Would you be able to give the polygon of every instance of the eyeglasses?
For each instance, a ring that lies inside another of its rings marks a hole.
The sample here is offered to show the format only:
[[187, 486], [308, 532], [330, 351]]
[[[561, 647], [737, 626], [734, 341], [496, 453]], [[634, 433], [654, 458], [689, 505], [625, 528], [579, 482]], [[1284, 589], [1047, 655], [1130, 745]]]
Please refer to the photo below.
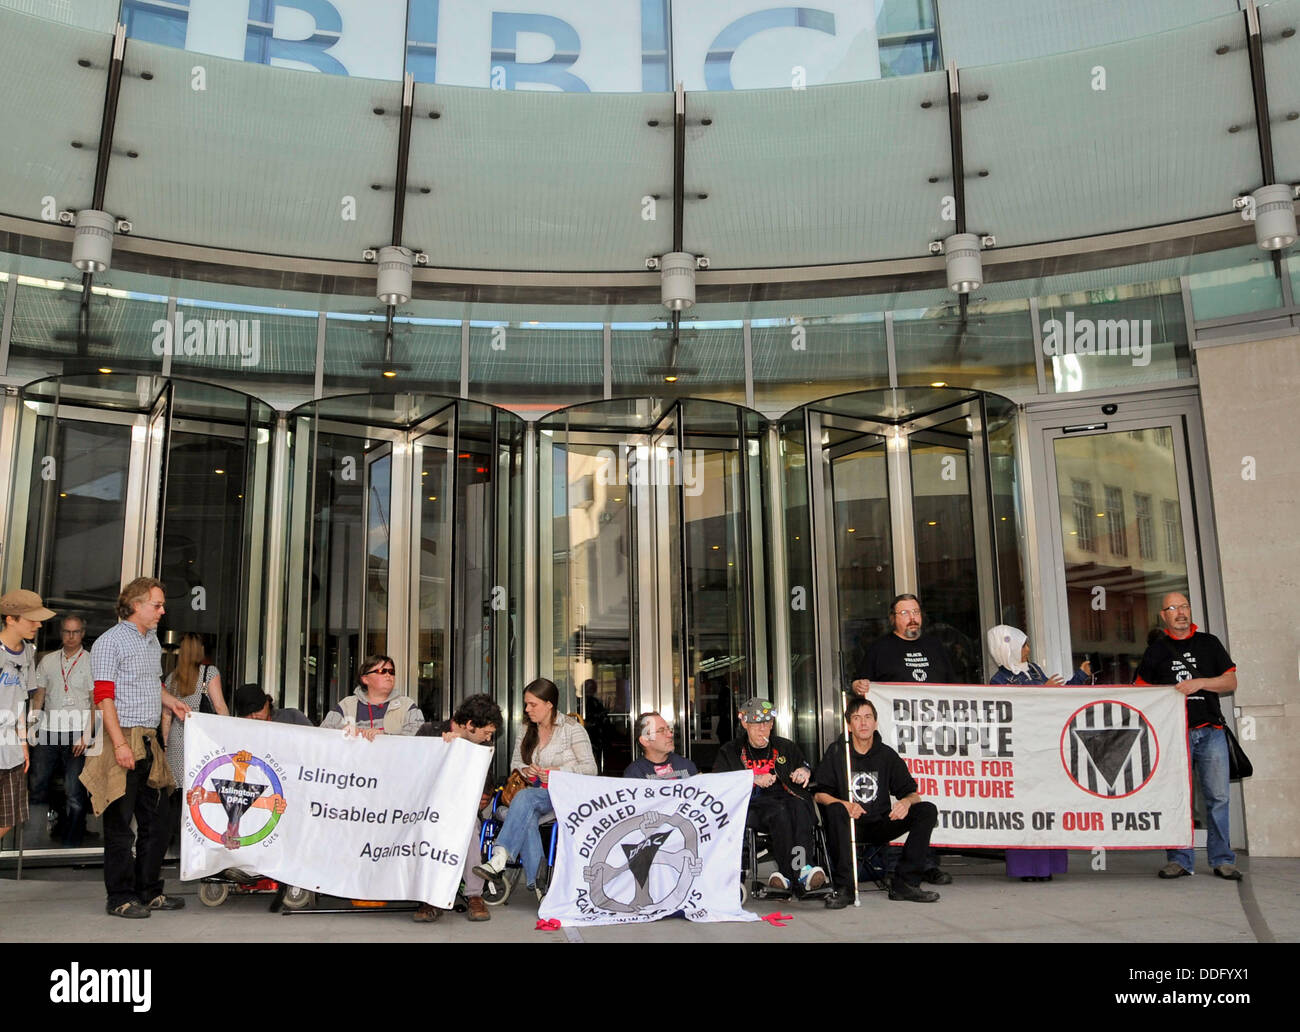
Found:
[[1183, 611], [1191, 612], [1191, 608], [1190, 604], [1183, 603], [1185, 604], [1172, 605], [1165, 607], [1161, 610], [1162, 612], [1175, 613]]
[[366, 672], [366, 675], [375, 674], [390, 676], [395, 676], [395, 667], [382, 667], [380, 668], [374, 668]]
[[161, 611], [165, 609], [165, 603], [161, 603], [149, 601], [145, 601], [143, 604], [154, 608]]

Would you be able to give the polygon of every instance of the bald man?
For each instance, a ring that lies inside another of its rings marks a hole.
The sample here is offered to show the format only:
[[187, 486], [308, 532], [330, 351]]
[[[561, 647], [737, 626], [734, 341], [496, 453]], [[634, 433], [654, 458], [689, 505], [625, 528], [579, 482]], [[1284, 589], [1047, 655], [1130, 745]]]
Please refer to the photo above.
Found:
[[[1159, 615], [1164, 629], [1150, 643], [1137, 670], [1135, 685], [1170, 685], [1186, 697], [1191, 762], [1205, 800], [1208, 862], [1215, 875], [1236, 882], [1242, 878], [1229, 842], [1229, 754], [1219, 696], [1237, 691], [1236, 666], [1216, 636], [1198, 630], [1191, 618], [1191, 607], [1185, 595], [1173, 591], [1163, 597]], [[1195, 865], [1191, 848], [1167, 851], [1167, 864], [1158, 873], [1163, 880], [1191, 876]]]

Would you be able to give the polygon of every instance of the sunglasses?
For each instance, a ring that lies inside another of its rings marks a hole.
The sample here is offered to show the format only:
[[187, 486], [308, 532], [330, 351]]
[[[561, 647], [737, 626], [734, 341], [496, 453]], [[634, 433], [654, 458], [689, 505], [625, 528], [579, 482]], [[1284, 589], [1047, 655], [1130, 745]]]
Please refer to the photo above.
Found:
[[370, 670], [366, 671], [366, 675], [373, 674], [395, 676], [395, 668], [390, 666], [386, 666], [384, 667], [374, 668]]

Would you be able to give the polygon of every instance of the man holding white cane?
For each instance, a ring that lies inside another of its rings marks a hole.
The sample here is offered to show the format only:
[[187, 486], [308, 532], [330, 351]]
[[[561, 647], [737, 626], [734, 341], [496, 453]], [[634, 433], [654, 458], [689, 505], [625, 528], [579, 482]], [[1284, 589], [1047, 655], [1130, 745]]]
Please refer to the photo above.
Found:
[[899, 755], [881, 740], [876, 730], [877, 716], [873, 702], [858, 696], [848, 702], [845, 717], [850, 732], [847, 743], [838, 741], [830, 746], [814, 774], [815, 800], [824, 807], [836, 895], [828, 907], [846, 906], [848, 891], [857, 892], [856, 842], [881, 845], [907, 833], [907, 841], [888, 892], [891, 901], [936, 902], [940, 894], [919, 887], [926, 868], [930, 840], [937, 818], [936, 806], [920, 799], [915, 782]]

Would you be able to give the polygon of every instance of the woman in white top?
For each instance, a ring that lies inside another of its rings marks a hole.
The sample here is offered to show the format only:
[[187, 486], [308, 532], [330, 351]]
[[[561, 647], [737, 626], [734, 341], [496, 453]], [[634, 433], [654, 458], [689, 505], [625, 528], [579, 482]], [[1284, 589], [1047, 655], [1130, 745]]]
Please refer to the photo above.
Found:
[[[206, 650], [202, 636], [189, 631], [182, 636], [176, 668], [168, 676], [165, 683], [166, 689], [196, 712], [200, 711], [202, 698], [206, 695], [216, 713], [224, 716], [230, 714], [223, 695], [221, 679], [215, 665], [205, 664]], [[164, 707], [161, 728], [169, 765], [178, 786], [182, 786], [184, 770], [183, 757], [184, 728], [182, 721], [173, 721], [171, 712]]]
[[503, 885], [503, 873], [509, 860], [518, 856], [529, 888], [535, 888], [537, 872], [544, 854], [539, 828], [540, 821], [552, 808], [547, 786], [550, 772], [558, 770], [595, 776], [597, 768], [588, 735], [581, 725], [558, 710], [559, 694], [556, 684], [546, 679], [536, 679], [525, 688], [524, 701], [526, 732], [515, 747], [510, 769], [520, 771], [531, 787], [521, 790], [513, 799], [489, 860], [473, 870], [481, 876]]

